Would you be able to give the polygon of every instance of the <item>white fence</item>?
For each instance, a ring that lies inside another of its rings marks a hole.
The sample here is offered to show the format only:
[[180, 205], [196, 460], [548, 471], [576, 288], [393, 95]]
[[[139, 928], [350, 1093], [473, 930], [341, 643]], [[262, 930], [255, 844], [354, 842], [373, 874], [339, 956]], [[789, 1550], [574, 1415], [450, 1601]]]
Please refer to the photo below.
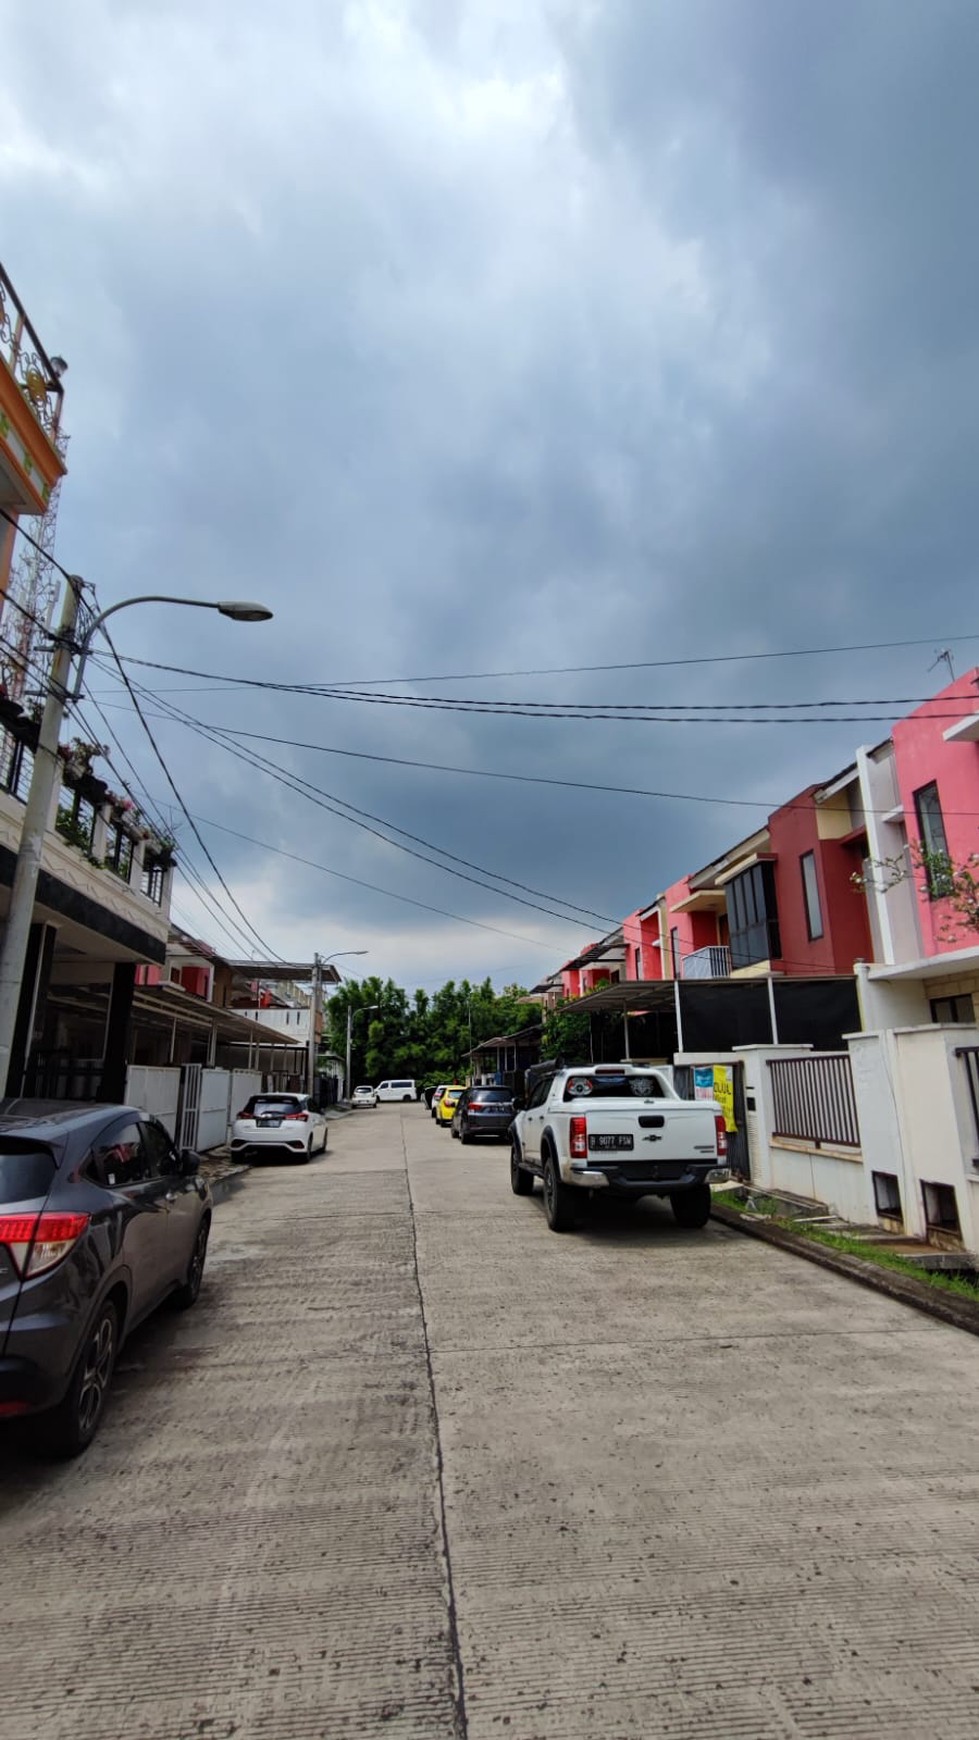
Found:
[[157, 1068], [133, 1065], [127, 1071], [126, 1101], [160, 1118], [173, 1138], [183, 1145], [204, 1151], [223, 1145], [228, 1139], [230, 1123], [252, 1095], [263, 1091], [263, 1074], [254, 1071], [205, 1068], [199, 1065]]
[[154, 1067], [130, 1065], [127, 1071], [125, 1098], [128, 1103], [160, 1118], [172, 1137], [176, 1140], [181, 1073], [179, 1067]]

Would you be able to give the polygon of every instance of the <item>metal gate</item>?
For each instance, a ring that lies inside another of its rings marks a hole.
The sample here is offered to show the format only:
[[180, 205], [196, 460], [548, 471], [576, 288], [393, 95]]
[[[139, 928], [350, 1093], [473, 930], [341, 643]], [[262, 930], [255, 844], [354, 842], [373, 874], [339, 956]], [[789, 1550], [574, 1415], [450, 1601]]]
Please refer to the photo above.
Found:
[[[740, 1061], [726, 1062], [725, 1067], [732, 1069], [734, 1129], [727, 1132], [728, 1155], [727, 1164], [731, 1172], [746, 1181], [750, 1179], [750, 1163], [747, 1130], [744, 1079], [744, 1065]], [[692, 1064], [676, 1065], [674, 1072], [674, 1087], [682, 1098], [692, 1099], [694, 1095], [694, 1072]]]
[[200, 1115], [202, 1075], [203, 1066], [199, 1064], [186, 1064], [181, 1067], [180, 1091], [177, 1116], [177, 1145], [179, 1149], [189, 1148], [196, 1149], [198, 1142]]

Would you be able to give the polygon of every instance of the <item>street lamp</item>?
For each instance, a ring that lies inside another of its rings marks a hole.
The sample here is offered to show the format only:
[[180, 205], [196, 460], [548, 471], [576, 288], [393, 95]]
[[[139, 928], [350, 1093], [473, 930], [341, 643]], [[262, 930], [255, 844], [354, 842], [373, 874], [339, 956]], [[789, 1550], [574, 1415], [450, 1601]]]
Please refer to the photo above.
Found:
[[[348, 1003], [347, 1012], [346, 1055], [345, 1080], [345, 1098], [349, 1100], [351, 1088], [352, 1017], [352, 1005]], [[358, 1009], [357, 1014], [377, 1011], [381, 1006], [377, 1005], [368, 1005]]]
[[[241, 622], [267, 620], [274, 614], [264, 605], [234, 601], [215, 602], [164, 595], [147, 595], [120, 601], [95, 617], [76, 648], [74, 634], [84, 581], [75, 574], [68, 579], [54, 647], [48, 690], [41, 721], [10, 898], [9, 913], [0, 948], [0, 1092], [6, 1094], [11, 1085], [8, 1078], [46, 828], [60, 768], [58, 748], [66, 703], [80, 698], [83, 673], [95, 632], [110, 615], [133, 604], [159, 602], [212, 609]], [[69, 689], [71, 660], [77, 650], [79, 662], [74, 686]], [[12, 1085], [19, 1092], [20, 1082]]]
[[[317, 1030], [317, 1016], [321, 1013], [323, 982], [323, 968], [335, 959], [347, 955], [366, 955], [369, 950], [353, 950], [337, 951], [324, 959], [318, 954], [314, 954], [309, 1037], [307, 1060], [308, 1092], [312, 1098], [316, 1090], [318, 1037]], [[245, 609], [261, 609], [261, 606], [242, 605], [234, 608]], [[219, 606], [230, 611], [232, 606]]]
[[79, 643], [75, 682], [69, 699], [76, 702], [81, 696], [84, 671], [95, 634], [109, 616], [130, 605], [149, 603], [162, 603], [215, 610], [230, 619], [239, 622], [258, 622], [272, 619], [273, 611], [260, 603], [234, 600], [210, 601], [167, 595], [141, 595], [110, 606], [93, 619]]

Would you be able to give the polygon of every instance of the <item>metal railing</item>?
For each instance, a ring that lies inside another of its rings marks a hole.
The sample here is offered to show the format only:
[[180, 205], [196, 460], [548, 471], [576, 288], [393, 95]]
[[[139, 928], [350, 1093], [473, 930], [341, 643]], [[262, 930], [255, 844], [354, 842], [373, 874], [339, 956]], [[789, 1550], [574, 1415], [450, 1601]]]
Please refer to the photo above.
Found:
[[973, 1158], [973, 1166], [979, 1170], [979, 1045], [955, 1048], [955, 1056], [962, 1060], [966, 1075], [972, 1110], [977, 1149], [977, 1153]]
[[682, 960], [682, 978], [687, 979], [703, 979], [729, 977], [731, 973], [731, 950], [725, 945], [711, 945], [692, 952]]
[[853, 1148], [860, 1148], [860, 1132], [849, 1053], [819, 1053], [810, 1057], [769, 1060], [774, 1100], [774, 1136], [808, 1141], [818, 1146], [824, 1143]]
[[0, 265], [0, 353], [37, 422], [53, 442], [58, 433], [63, 401], [63, 390], [58, 373], [47, 354], [26, 313], [5, 270]]

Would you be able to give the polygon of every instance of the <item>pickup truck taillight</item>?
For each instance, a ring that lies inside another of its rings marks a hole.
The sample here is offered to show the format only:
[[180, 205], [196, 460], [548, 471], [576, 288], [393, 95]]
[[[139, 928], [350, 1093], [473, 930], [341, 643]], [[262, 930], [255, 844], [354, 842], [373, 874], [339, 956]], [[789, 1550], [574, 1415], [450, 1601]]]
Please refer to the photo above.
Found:
[[570, 1125], [570, 1155], [572, 1159], [588, 1158], [587, 1119], [582, 1115], [571, 1116]]
[[716, 1146], [716, 1152], [718, 1159], [726, 1159], [728, 1148], [727, 1133], [724, 1115], [718, 1112], [715, 1116]]

